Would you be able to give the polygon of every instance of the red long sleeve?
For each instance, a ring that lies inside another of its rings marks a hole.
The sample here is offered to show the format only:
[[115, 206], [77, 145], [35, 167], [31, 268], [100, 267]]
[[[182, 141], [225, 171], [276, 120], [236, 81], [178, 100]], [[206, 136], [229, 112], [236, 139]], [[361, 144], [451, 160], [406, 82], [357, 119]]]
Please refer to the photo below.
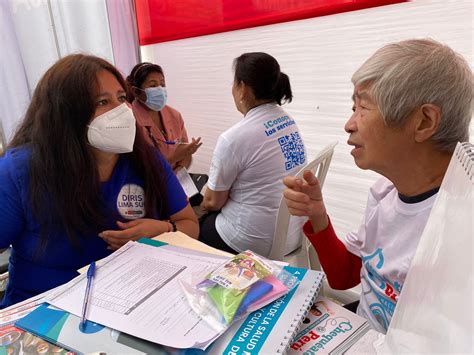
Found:
[[338, 238], [333, 228], [330, 219], [328, 226], [325, 230], [318, 233], [314, 233], [311, 222], [307, 221], [303, 227], [303, 230], [305, 234], [315, 248], [319, 258], [322, 267], [327, 277], [329, 284], [332, 288], [342, 290], [352, 288], [360, 283], [360, 272], [362, 265], [361, 258], [349, 252], [343, 243]]

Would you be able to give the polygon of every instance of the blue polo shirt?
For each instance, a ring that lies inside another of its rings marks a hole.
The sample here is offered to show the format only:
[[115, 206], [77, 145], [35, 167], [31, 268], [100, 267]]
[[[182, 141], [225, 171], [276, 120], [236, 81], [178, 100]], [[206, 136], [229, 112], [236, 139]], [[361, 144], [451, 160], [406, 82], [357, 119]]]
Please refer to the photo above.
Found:
[[[6, 248], [12, 244], [12, 250], [9, 266], [9, 280], [4, 298], [0, 305], [2, 308], [21, 301], [69, 281], [78, 275], [77, 270], [95, 260], [103, 258], [111, 253], [107, 248], [107, 244], [96, 233], [92, 235], [80, 235], [81, 246], [74, 248], [70, 243], [64, 230], [57, 226], [49, 232], [55, 236], [54, 241], [48, 243], [46, 249], [40, 255], [36, 253], [40, 244], [40, 226], [33, 217], [29, 192], [29, 170], [30, 150], [26, 148], [18, 148], [7, 151], [4, 157], [0, 158], [0, 248]], [[108, 212], [105, 229], [117, 230], [116, 220], [124, 222], [145, 216], [143, 180], [133, 168], [126, 153], [119, 157], [110, 180], [101, 184], [101, 194]], [[171, 216], [180, 211], [188, 204], [185, 193], [168, 163], [163, 160], [168, 190], [168, 203]], [[157, 220], [161, 216], [154, 216]]]

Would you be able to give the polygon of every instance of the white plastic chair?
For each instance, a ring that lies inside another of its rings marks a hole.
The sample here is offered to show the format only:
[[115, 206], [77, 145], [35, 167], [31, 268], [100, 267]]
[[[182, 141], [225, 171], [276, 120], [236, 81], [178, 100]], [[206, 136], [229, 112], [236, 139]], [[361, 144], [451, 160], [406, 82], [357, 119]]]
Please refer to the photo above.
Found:
[[[310, 242], [306, 238], [302, 238], [301, 246], [289, 254], [285, 256], [285, 250], [290, 222], [290, 216], [288, 208], [283, 197], [282, 197], [277, 215], [274, 236], [271, 251], [268, 258], [272, 260], [277, 260], [289, 262], [293, 266], [316, 269], [321, 269], [316, 253]], [[296, 176], [302, 178], [305, 170], [310, 170], [316, 175], [322, 188], [334, 152], [334, 148], [338, 142], [332, 142], [318, 153], [315, 159], [310, 162], [297, 173]], [[303, 221], [299, 225], [300, 235], [303, 234], [301, 230]]]

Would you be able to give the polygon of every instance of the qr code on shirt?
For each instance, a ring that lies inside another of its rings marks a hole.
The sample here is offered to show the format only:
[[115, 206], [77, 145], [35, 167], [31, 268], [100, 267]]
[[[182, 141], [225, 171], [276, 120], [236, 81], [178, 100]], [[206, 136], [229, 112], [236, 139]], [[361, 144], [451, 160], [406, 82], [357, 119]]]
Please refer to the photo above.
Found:
[[295, 132], [283, 136], [278, 139], [279, 144], [285, 158], [285, 167], [286, 171], [287, 171], [297, 166], [301, 165], [305, 163], [305, 156], [304, 145], [299, 132]]

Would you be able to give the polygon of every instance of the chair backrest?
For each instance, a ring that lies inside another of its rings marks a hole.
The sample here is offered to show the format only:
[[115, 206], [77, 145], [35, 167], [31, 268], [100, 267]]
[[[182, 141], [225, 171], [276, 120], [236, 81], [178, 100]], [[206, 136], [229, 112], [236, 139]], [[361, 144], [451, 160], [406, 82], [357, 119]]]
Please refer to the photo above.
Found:
[[[285, 248], [287, 239], [289, 222], [290, 222], [290, 216], [288, 208], [283, 197], [282, 197], [277, 215], [273, 240], [271, 251], [268, 257], [273, 260], [283, 260], [285, 255]], [[318, 153], [315, 159], [310, 162], [297, 173], [296, 176], [302, 178], [305, 170], [310, 170], [316, 175], [322, 188], [324, 183], [331, 160], [334, 152], [334, 148], [337, 144], [337, 142], [332, 142]], [[308, 252], [308, 245], [305, 239], [302, 240], [302, 248], [307, 258]]]

